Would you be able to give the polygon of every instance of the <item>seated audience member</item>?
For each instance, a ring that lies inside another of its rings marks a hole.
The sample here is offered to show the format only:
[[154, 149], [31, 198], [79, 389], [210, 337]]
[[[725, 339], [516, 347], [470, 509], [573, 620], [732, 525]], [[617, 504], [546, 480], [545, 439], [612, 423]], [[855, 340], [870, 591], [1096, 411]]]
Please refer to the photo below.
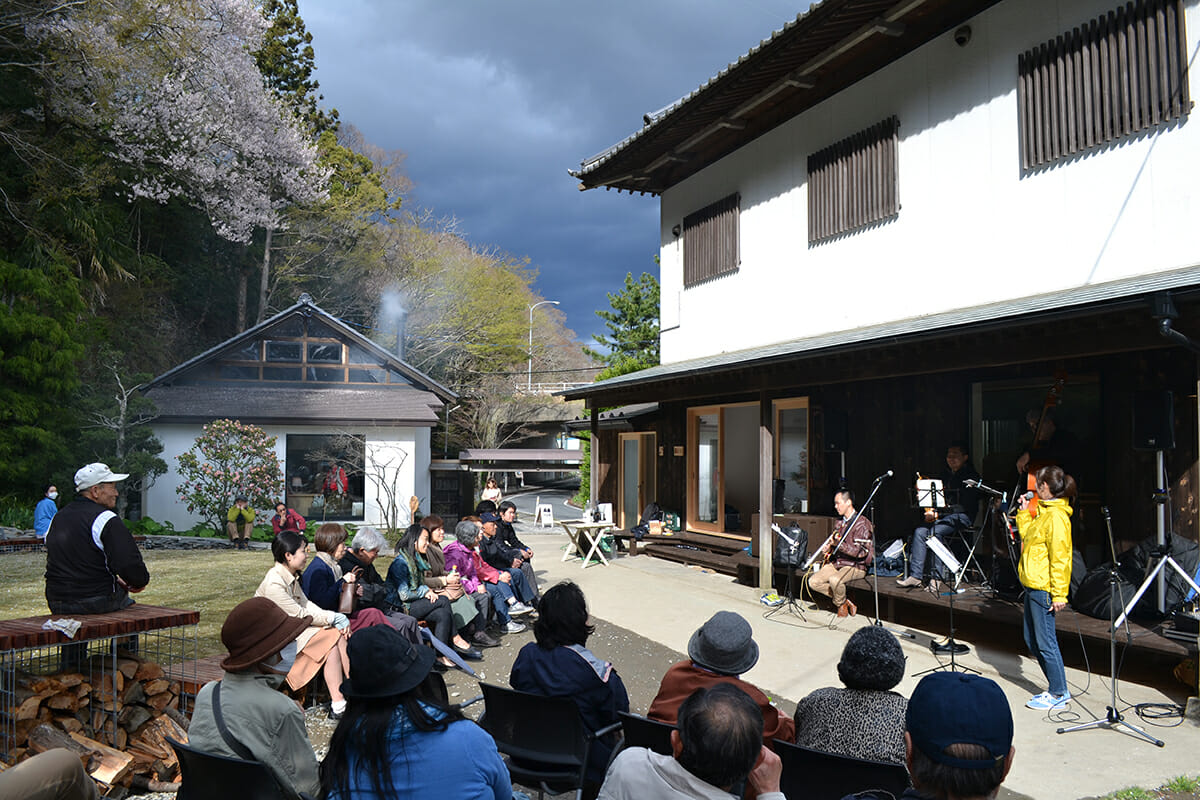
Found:
[[482, 499], [476, 506], [474, 512], [474, 516], [479, 517], [488, 512], [496, 512], [498, 508], [497, 504], [495, 501], [488, 499]]
[[255, 597], [264, 597], [272, 601], [289, 616], [298, 618], [311, 617], [311, 622], [294, 640], [295, 648], [285, 648], [283, 668], [288, 669], [288, 685], [297, 690], [307, 684], [317, 669], [321, 671], [332, 701], [330, 717], [338, 720], [346, 704], [339, 688], [344, 677], [345, 641], [350, 632], [350, 622], [347, 616], [324, 609], [309, 601], [300, 585], [300, 575], [307, 560], [307, 542], [298, 534], [284, 530], [272, 542], [272, 552], [276, 563], [266, 574], [255, 592]]
[[[629, 711], [628, 696], [622, 680], [611, 664], [597, 657], [585, 645], [594, 627], [588, 623], [586, 600], [580, 588], [572, 582], [564, 581], [552, 587], [545, 593], [538, 620], [533, 625], [536, 642], [527, 644], [519, 652], [511, 670], [510, 685], [518, 691], [554, 697], [569, 697], [575, 702], [586, 727], [593, 732], [619, 720], [616, 713]], [[615, 733], [591, 743], [587, 779], [598, 787], [603, 780], [605, 768], [617, 743]]]
[[[338, 560], [345, 554], [345, 528], [336, 523], [323, 523], [313, 539], [317, 554], [305, 571], [301, 579], [301, 588], [310, 601], [327, 610], [336, 612], [339, 606], [340, 596], [345, 584], [357, 584], [357, 575], [352, 571], [344, 573]], [[352, 632], [371, 625], [388, 624], [388, 620], [378, 608], [361, 606], [349, 615]], [[361, 595], [361, 588], [355, 585], [355, 592]], [[412, 628], [416, 628], [416, 621], [410, 619]], [[408, 636], [419, 635], [410, 630]]]
[[392, 607], [387, 601], [388, 587], [374, 566], [374, 562], [386, 540], [373, 527], [363, 526], [358, 528], [350, 545], [337, 560], [343, 574], [355, 572], [358, 589], [358, 609], [373, 608], [382, 612], [390, 624], [410, 641], [418, 645], [423, 643], [417, 620]]
[[[451, 605], [456, 627], [460, 629], [473, 619], [477, 628], [469, 639], [478, 647], [500, 646], [494, 635], [502, 635], [506, 632], [493, 625], [494, 615], [490, 595], [486, 590], [468, 594], [462, 587], [462, 579], [457, 570], [447, 573], [443, 548], [445, 533], [442, 517], [435, 515], [426, 515], [419, 523], [429, 534], [425, 558], [429, 568], [425, 575], [425, 584], [439, 594], [445, 594], [448, 599], [453, 595], [459, 595], [460, 600], [453, 600]], [[476, 607], [474, 613], [461, 599], [465, 597]]]
[[518, 550], [525, 561], [531, 560], [534, 552], [522, 542], [517, 536], [514, 525], [518, 513], [515, 504], [510, 501], [502, 501], [498, 507], [499, 520], [497, 524], [497, 534], [500, 540], [507, 546]]
[[226, 529], [231, 543], [236, 549], [247, 550], [249, 537], [253, 529], [253, 524], [256, 514], [255, 510], [249, 507], [248, 498], [244, 495], [238, 495], [233, 506], [228, 511]]
[[[451, 647], [464, 659], [481, 660], [482, 653], [465, 640], [454, 628], [450, 601], [445, 597], [441, 597], [425, 585], [415, 558], [417, 544], [420, 538], [427, 538], [428, 534], [420, 525], [411, 525], [395, 545], [396, 556], [389, 568], [386, 583], [389, 589], [388, 600], [394, 606], [403, 606], [407, 614], [419, 620], [425, 620], [438, 640]], [[442, 657], [441, 662], [443, 666], [453, 666], [452, 662]]]
[[977, 489], [965, 486], [964, 481], [969, 480], [979, 481], [979, 473], [972, 467], [965, 443], [954, 442], [948, 447], [945, 458], [947, 467], [935, 476], [942, 481], [946, 496], [937, 498], [939, 503], [943, 502], [947, 505], [942, 508], [931, 507], [924, 512], [924, 525], [915, 529], [910, 544], [908, 562], [909, 577], [896, 580], [899, 586], [907, 588], [917, 587], [927, 580], [935, 591], [939, 588], [936, 582], [944, 570], [936, 556], [931, 553], [928, 542], [932, 536], [944, 543], [951, 534], [965, 530], [971, 526], [978, 508], [979, 494]]
[[497, 526], [500, 519], [499, 514], [488, 512], [481, 516], [482, 536], [479, 547], [481, 557], [499, 572], [503, 573], [507, 572], [511, 577], [511, 585], [519, 600], [536, 609], [539, 599], [536, 578], [532, 566], [524, 559], [522, 550], [509, 547], [499, 539]]
[[275, 508], [276, 513], [272, 518], [273, 533], [277, 535], [284, 530], [289, 530], [301, 534], [305, 531], [307, 523], [304, 517], [293, 509], [288, 507], [281, 501], [276, 503]]
[[229, 654], [221, 664], [226, 673], [221, 681], [206, 684], [197, 695], [188, 735], [191, 746], [205, 752], [232, 758], [246, 758], [226, 740], [216, 722], [213, 706], [219, 697], [221, 714], [228, 732], [253, 758], [265, 765], [287, 797], [296, 799], [301, 791], [315, 795], [320, 789], [317, 760], [306, 731], [304, 713], [295, 702], [279, 691], [284, 676], [273, 668], [280, 663], [280, 652], [309, 627], [313, 619], [290, 617], [266, 597], [255, 597], [241, 603], [230, 612], [221, 628], [221, 639]]
[[993, 800], [1012, 765], [1015, 750], [1012, 746], [1013, 721], [1008, 700], [995, 682], [981, 676], [955, 672], [937, 672], [924, 677], [913, 692], [907, 706], [905, 741], [907, 767], [913, 786], [902, 795], [902, 800]]
[[99, 796], [96, 783], [89, 777], [76, 753], [64, 748], [54, 748], [38, 754], [0, 772], [0, 798], [7, 800], [95, 800]]
[[320, 767], [322, 795], [326, 800], [461, 798], [511, 799], [511, 778], [491, 736], [465, 717], [457, 707], [443, 705], [435, 678], [429, 674], [435, 658], [430, 648], [415, 647], [387, 626], [377, 626], [356, 634], [349, 642], [351, 669], [344, 690], [349, 702], [345, 715], [333, 733], [327, 755]]
[[599, 794], [600, 800], [683, 800], [688, 797], [706, 800], [730, 800], [731, 795], [744, 781], [748, 787], [744, 796], [765, 800], [785, 800], [780, 788], [781, 760], [762, 743], [763, 719], [755, 701], [734, 685], [720, 684], [709, 688], [698, 688], [679, 706], [678, 729], [671, 733], [673, 756], [662, 755], [641, 747], [631, 747], [621, 751], [611, 765]]
[[659, 690], [648, 711], [649, 719], [675, 724], [677, 710], [685, 698], [698, 688], [724, 683], [731, 684], [745, 692], [759, 707], [763, 720], [763, 739], [769, 743], [773, 739], [793, 741], [795, 733], [793, 720], [770, 704], [769, 698], [759, 689], [737, 677], [753, 668], [759, 657], [759, 649], [752, 637], [752, 629], [746, 620], [735, 612], [719, 611], [692, 636], [687, 647], [690, 659], [676, 663], [664, 675]]
[[456, 570], [461, 577], [464, 590], [469, 593], [485, 591], [491, 594], [495, 611], [506, 633], [518, 633], [527, 629], [524, 624], [516, 621], [511, 617], [529, 613], [534, 609], [518, 602], [509, 584], [510, 573], [500, 573], [485, 562], [475, 549], [481, 536], [480, 524], [468, 518], [458, 522], [455, 532], [456, 541], [450, 543], [444, 548], [445, 562], [448, 568]]
[[902, 734], [907, 700], [891, 690], [904, 676], [906, 660], [896, 636], [881, 626], [869, 625], [854, 632], [844, 648], [836, 670], [845, 688], [823, 688], [815, 690], [797, 704], [795, 715], [796, 744], [812, 749], [859, 759], [905, 764], [905, 752]]

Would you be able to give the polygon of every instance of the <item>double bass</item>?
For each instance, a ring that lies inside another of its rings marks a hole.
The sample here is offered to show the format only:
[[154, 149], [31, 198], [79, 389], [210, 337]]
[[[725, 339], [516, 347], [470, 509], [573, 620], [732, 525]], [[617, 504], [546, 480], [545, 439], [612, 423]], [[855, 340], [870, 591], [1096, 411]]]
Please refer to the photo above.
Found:
[[[1011, 495], [1011, 503], [1007, 517], [1007, 525], [1012, 542], [1017, 542], [1017, 529], [1014, 521], [1018, 508], [1018, 497], [1026, 492], [1036, 493], [1036, 475], [1040, 469], [1056, 462], [1043, 459], [1033, 459], [1032, 454], [1042, 441], [1043, 427], [1049, 412], [1059, 404], [1068, 374], [1064, 370], [1057, 370], [1054, 380], [1047, 392], [1033, 437], [1028, 449], [1031, 455], [1024, 467], [1024, 474], [1018, 481]], [[1036, 517], [1038, 505], [1034, 504], [1029, 507], [1030, 517]]]

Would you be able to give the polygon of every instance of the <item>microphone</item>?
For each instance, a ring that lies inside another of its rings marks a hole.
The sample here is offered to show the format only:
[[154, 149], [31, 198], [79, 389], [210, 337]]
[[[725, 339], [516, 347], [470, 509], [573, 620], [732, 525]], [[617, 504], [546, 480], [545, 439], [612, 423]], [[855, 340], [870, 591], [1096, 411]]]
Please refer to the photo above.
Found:
[[894, 474], [893, 470], [889, 469], [884, 473], [879, 476], [874, 480], [877, 484], [885, 479], [893, 477]]
[[977, 489], [993, 496], [1003, 498], [1005, 494], [988, 486], [979, 480], [973, 479], [967, 479], [963, 481], [963, 485], [968, 488]]

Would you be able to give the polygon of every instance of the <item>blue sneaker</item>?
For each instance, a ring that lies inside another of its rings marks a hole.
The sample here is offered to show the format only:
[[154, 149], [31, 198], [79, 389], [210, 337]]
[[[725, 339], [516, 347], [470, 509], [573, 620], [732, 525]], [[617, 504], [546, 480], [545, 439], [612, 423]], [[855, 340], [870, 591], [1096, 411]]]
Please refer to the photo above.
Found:
[[1037, 710], [1064, 710], [1068, 707], [1071, 697], [1069, 692], [1062, 695], [1052, 695], [1048, 691], [1040, 694], [1036, 695], [1026, 702], [1026, 707]]

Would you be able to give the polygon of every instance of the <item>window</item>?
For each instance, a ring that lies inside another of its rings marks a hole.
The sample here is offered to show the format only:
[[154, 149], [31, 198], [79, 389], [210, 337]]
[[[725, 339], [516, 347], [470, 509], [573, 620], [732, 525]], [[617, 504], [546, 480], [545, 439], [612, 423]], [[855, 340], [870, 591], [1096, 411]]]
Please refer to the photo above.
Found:
[[1027, 171], [1186, 116], [1191, 108], [1187, 76], [1188, 57], [1181, 0], [1136, 0], [1018, 56], [1018, 96], [1022, 165]]
[[307, 362], [311, 363], [342, 363], [342, 346], [340, 343], [308, 342]]
[[300, 362], [302, 354], [302, 343], [289, 341], [266, 341], [266, 360], [270, 362]]
[[362, 435], [344, 434], [328, 435], [286, 435], [285, 467], [287, 482], [287, 504], [311, 521], [364, 519], [364, 484], [363, 466], [365, 459], [365, 439]]
[[809, 244], [814, 245], [897, 217], [899, 212], [898, 189], [898, 118], [893, 116], [810, 155], [807, 160], [808, 178], [808, 216]]
[[687, 525], [689, 530], [718, 533], [748, 531], [752, 513], [758, 510], [758, 442], [759, 408], [757, 403], [738, 403], [687, 409], [688, 432]]
[[739, 230], [740, 196], [735, 193], [685, 217], [683, 223], [684, 286], [690, 287], [737, 270], [740, 261], [739, 244]]
[[791, 398], [774, 401], [774, 460], [776, 487], [776, 503], [781, 506], [784, 513], [807, 513], [809, 496], [808, 438], [809, 424], [807, 398]]

